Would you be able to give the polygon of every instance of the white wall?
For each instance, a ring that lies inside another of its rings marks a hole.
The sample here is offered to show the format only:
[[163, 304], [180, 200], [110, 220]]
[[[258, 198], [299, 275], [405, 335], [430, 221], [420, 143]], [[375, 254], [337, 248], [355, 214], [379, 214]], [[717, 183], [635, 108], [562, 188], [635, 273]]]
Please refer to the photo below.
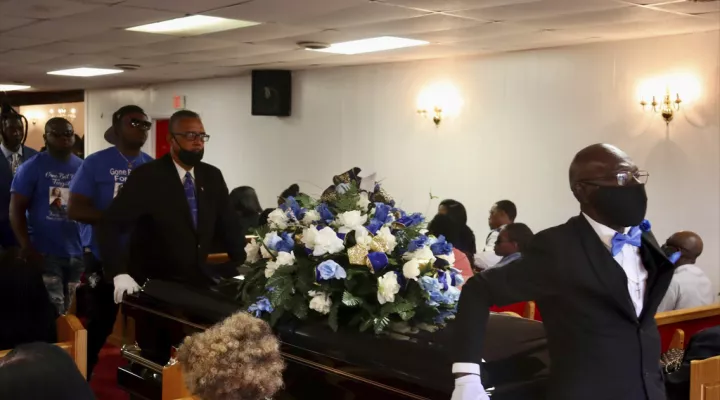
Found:
[[[201, 114], [211, 139], [207, 146], [206, 160], [222, 169], [230, 187], [249, 184], [257, 189], [264, 207], [274, 206], [276, 195], [296, 181], [306, 193], [319, 194], [330, 182], [333, 175], [354, 166], [377, 172], [392, 195], [407, 209], [432, 214], [438, 200], [430, 200], [429, 193], [462, 201], [469, 209], [470, 224], [480, 240], [487, 234], [486, 213], [493, 202], [507, 197], [519, 206], [519, 220], [537, 230], [561, 223], [579, 211], [568, 188], [567, 167], [576, 150], [596, 142], [611, 142], [628, 152], [651, 176], [648, 187], [650, 198], [649, 218], [660, 241], [676, 230], [695, 230], [705, 239], [706, 251], [700, 262], [717, 287], [720, 283], [720, 167], [719, 35], [717, 31], [699, 34], [512, 53], [491, 57], [313, 70], [294, 73], [293, 116], [285, 119], [250, 116], [250, 77], [181, 82], [142, 89], [95, 90], [87, 92], [88, 146], [91, 151], [106, 147], [101, 138], [113, 110], [134, 102], [156, 117], [172, 114], [172, 95], [187, 95], [187, 107]], [[636, 87], [645, 78], [679, 71], [692, 72], [702, 83], [702, 97], [693, 104], [686, 104], [671, 126], [668, 137], [661, 117], [643, 112], [637, 102]], [[457, 117], [442, 122], [439, 128], [416, 114], [416, 96], [424, 85], [443, 79], [450, 79], [459, 89], [465, 105]]]

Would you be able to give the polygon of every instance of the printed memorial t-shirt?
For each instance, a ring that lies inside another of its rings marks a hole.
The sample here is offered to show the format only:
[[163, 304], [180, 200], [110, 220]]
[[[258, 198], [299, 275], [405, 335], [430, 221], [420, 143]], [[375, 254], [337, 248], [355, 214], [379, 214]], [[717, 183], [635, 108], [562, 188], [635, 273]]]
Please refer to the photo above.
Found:
[[83, 254], [83, 250], [80, 224], [67, 218], [67, 207], [69, 196], [69, 184], [82, 162], [80, 158], [72, 154], [67, 161], [57, 160], [48, 152], [41, 152], [28, 160], [20, 166], [12, 183], [11, 192], [20, 194], [30, 199], [30, 205], [27, 213], [28, 219], [28, 229], [32, 245], [41, 253], [60, 257], [79, 256]]
[[[153, 160], [151, 156], [143, 152], [136, 157], [125, 157], [115, 146], [92, 154], [87, 157], [70, 184], [70, 192], [82, 195], [91, 199], [94, 207], [101, 211], [107, 209], [126, 181], [132, 170], [143, 164]], [[94, 231], [90, 248], [95, 256], [100, 259], [99, 251]]]

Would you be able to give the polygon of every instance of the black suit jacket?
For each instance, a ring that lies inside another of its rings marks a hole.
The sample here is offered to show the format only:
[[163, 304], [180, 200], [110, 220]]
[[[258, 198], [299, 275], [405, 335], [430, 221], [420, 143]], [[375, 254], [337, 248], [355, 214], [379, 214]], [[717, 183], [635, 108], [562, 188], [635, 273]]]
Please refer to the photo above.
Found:
[[[197, 230], [193, 225], [192, 218], [182, 182], [170, 154], [145, 164], [132, 171], [127, 181], [108, 209], [104, 212], [102, 222], [97, 226], [98, 242], [107, 278], [111, 278], [119, 274], [128, 273], [141, 283], [146, 279], [153, 278], [178, 281], [201, 286], [211, 283], [205, 265], [211, 245], [216, 237], [220, 237], [233, 261], [240, 263], [245, 259], [244, 238], [239, 232], [236, 214], [231, 210], [228, 200], [228, 190], [220, 169], [203, 162], [194, 168], [195, 184], [198, 212]], [[122, 238], [130, 233], [129, 243]]]
[[[10, 193], [13, 176], [9, 160], [0, 151], [0, 246], [5, 247], [17, 246], [17, 243], [10, 225], [9, 215]], [[23, 154], [21, 158], [23, 163], [39, 152], [26, 146], [23, 146]]]
[[535, 300], [542, 313], [551, 359], [551, 371], [548, 399], [621, 400], [665, 400], [665, 395], [659, 362], [660, 352], [660, 339], [654, 316], [658, 306], [668, 287], [673, 274], [673, 266], [660, 250], [652, 234], [643, 233], [640, 251], [642, 261], [649, 274], [642, 314], [638, 318], [628, 292], [626, 275], [585, 218], [581, 216], [571, 219], [565, 224], [538, 233], [520, 261], [475, 275], [463, 287], [457, 317], [456, 349], [453, 362], [480, 363], [489, 306]]

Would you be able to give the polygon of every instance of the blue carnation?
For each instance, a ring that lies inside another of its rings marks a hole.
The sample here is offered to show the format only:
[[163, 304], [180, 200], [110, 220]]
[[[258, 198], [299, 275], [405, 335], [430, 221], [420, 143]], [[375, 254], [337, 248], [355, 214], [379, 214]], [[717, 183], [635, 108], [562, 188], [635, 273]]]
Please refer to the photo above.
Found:
[[280, 241], [276, 242], [274, 251], [275, 250], [279, 252], [286, 252], [291, 253], [295, 245], [294, 241], [291, 235], [287, 232], [283, 232], [280, 237]]
[[419, 284], [423, 290], [430, 293], [435, 292], [439, 292], [442, 287], [439, 281], [435, 278], [427, 276], [422, 276], [419, 281]]
[[335, 218], [334, 214], [330, 211], [329, 207], [324, 203], [322, 203], [317, 206], [316, 210], [320, 215], [321, 219], [327, 223], [328, 223], [332, 222]]
[[429, 238], [425, 235], [421, 235], [409, 242], [407, 251], [409, 252], [413, 252], [417, 250], [422, 249], [427, 243]]
[[389, 264], [389, 260], [386, 254], [382, 252], [370, 252], [368, 255], [368, 259], [369, 259], [374, 271], [378, 272], [384, 268]]
[[267, 298], [263, 296], [264, 297], [258, 297], [257, 301], [248, 307], [248, 312], [249, 312], [255, 315], [255, 317], [261, 317], [262, 312], [266, 312], [271, 313], [274, 309], [271, 303]]
[[374, 235], [381, 229], [384, 224], [384, 223], [378, 220], [374, 219], [370, 221], [370, 222], [366, 227], [370, 233]]
[[451, 254], [453, 250], [453, 246], [447, 242], [444, 236], [440, 235], [434, 243], [430, 244], [430, 248], [434, 256], [443, 255], [447, 255]]
[[416, 213], [413, 214], [404, 216], [400, 218], [397, 222], [405, 226], [406, 227], [411, 227], [419, 224], [423, 222], [424, 218], [422, 214]]
[[282, 237], [276, 234], [271, 234], [268, 238], [268, 243], [266, 243], [266, 245], [270, 250], [277, 251], [277, 247], [279, 243], [283, 241]]
[[443, 293], [443, 296], [445, 300], [444, 304], [451, 304], [455, 303], [459, 300], [461, 291], [457, 287], [451, 286]]
[[346, 278], [347, 274], [343, 267], [336, 262], [332, 260], [326, 260], [318, 265], [316, 269], [316, 281], [324, 280], [337, 279], [342, 279]]

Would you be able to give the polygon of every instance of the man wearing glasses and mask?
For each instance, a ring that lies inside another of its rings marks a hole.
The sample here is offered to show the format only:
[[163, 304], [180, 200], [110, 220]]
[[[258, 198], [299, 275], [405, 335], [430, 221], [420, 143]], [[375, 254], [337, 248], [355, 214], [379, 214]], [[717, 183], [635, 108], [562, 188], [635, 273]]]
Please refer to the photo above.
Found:
[[59, 314], [66, 314], [84, 269], [82, 258], [83, 249], [80, 224], [67, 218], [68, 188], [71, 180], [83, 161], [72, 153], [75, 135], [72, 125], [64, 118], [52, 118], [46, 123], [44, 139], [48, 151], [39, 153], [21, 165], [18, 169], [11, 187], [10, 218], [14, 234], [20, 245], [19, 257], [33, 265], [42, 268], [44, 282], [51, 301]]
[[[201, 288], [213, 285], [219, 278], [205, 265], [212, 242], [219, 238], [233, 262], [241, 263], [245, 260], [244, 237], [240, 232], [236, 214], [232, 211], [228, 199], [228, 189], [220, 170], [202, 161], [206, 142], [210, 139], [198, 114], [188, 110], [177, 111], [170, 119], [168, 139], [171, 151], [161, 158], [146, 164], [134, 170], [113, 202], [105, 212], [97, 230], [101, 255], [104, 261], [106, 277], [113, 279], [115, 303], [121, 303], [125, 293], [131, 294], [139, 290], [139, 285], [150, 279], [179, 282], [187, 285]], [[158, 351], [161, 359], [168, 355], [163, 348], [146, 349], [138, 336], [142, 350]], [[128, 249], [121, 245], [123, 235], [131, 232]], [[161, 341], [162, 332], [147, 332], [156, 336], [148, 340]]]
[[[94, 227], [100, 221], [103, 211], [107, 209], [134, 169], [152, 160], [151, 156], [140, 150], [147, 140], [151, 124], [146, 114], [139, 106], [127, 105], [117, 110], [112, 116], [112, 125], [105, 133], [105, 140], [115, 146], [93, 153], [87, 157], [70, 184], [70, 195], [68, 213], [71, 219]], [[112, 284], [103, 279], [106, 269], [103, 264], [97, 243], [97, 233], [94, 228], [92, 238], [86, 245], [92, 252], [85, 257], [88, 280], [90, 284], [89, 292], [91, 297], [88, 326], [88, 378], [97, 362], [99, 352], [112, 331], [118, 310], [114, 300]]]
[[647, 206], [645, 186], [649, 174], [639, 170], [624, 152], [612, 145], [596, 144], [583, 149], [574, 157], [569, 170], [570, 189], [580, 204], [581, 213], [564, 224], [538, 233], [520, 260], [500, 268], [487, 270], [468, 280], [462, 290], [455, 327], [456, 350], [453, 356], [455, 379], [454, 400], [487, 399], [481, 380], [480, 367], [489, 306], [535, 300], [542, 313], [552, 365], [546, 398], [556, 400], [639, 400], [665, 400], [665, 390], [658, 362], [660, 355], [660, 339], [654, 316], [672, 278], [673, 265], [660, 248], [644, 220]]

